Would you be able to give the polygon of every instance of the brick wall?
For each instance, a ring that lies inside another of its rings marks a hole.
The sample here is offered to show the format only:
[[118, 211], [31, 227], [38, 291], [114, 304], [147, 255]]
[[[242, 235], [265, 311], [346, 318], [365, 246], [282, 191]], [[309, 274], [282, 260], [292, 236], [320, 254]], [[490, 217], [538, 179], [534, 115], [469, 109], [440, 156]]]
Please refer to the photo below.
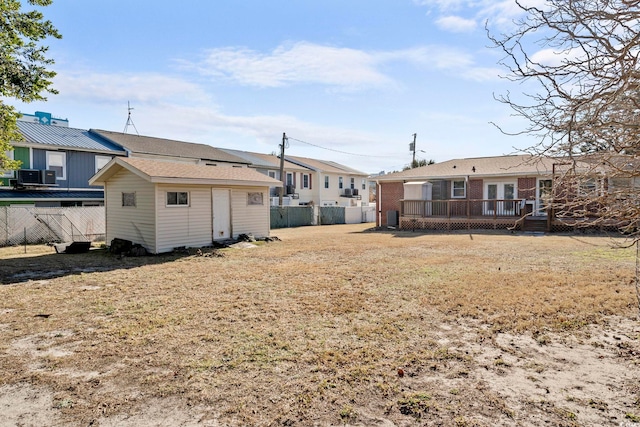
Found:
[[468, 187], [468, 199], [483, 199], [483, 179], [473, 179], [468, 182], [469, 189]]
[[531, 200], [535, 199], [536, 195], [536, 177], [530, 177], [528, 178], [518, 178], [518, 194], [517, 199], [527, 199]]
[[400, 201], [404, 196], [403, 182], [393, 182], [391, 183], [380, 183], [377, 187], [377, 204], [376, 206], [378, 215], [376, 217], [376, 225], [379, 226], [387, 225], [387, 211], [391, 210], [400, 212]]

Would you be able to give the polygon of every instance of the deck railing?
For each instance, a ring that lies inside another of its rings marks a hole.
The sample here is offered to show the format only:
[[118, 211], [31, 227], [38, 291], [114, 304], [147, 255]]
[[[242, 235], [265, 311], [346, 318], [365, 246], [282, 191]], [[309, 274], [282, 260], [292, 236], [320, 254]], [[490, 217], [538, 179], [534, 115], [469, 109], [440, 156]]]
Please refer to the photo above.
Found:
[[488, 218], [507, 217], [521, 217], [522, 201], [510, 199], [474, 200], [454, 200], [402, 200], [400, 215], [404, 217], [424, 218], [431, 217], [440, 217], [444, 218], [461, 217], [484, 217]]

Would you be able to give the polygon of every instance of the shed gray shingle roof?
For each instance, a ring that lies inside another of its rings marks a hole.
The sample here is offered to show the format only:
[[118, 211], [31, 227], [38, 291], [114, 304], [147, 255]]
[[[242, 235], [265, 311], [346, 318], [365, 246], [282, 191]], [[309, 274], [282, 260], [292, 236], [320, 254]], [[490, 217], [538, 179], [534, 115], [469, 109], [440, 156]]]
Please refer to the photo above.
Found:
[[193, 143], [153, 137], [128, 134], [119, 132], [92, 129], [88, 132], [101, 136], [117, 144], [122, 146], [132, 153], [157, 155], [183, 158], [198, 159], [221, 162], [243, 164], [248, 164], [249, 162], [243, 159], [206, 144]]
[[91, 185], [100, 185], [111, 176], [118, 167], [141, 173], [144, 178], [152, 182], [175, 182], [201, 184], [257, 185], [264, 186], [282, 186], [281, 182], [258, 172], [252, 168], [244, 167], [197, 165], [196, 164], [170, 161], [165, 161], [131, 157], [119, 157], [114, 159], [89, 180]]
[[124, 153], [124, 150], [119, 146], [97, 135], [90, 133], [90, 131], [80, 129], [65, 127], [46, 125], [21, 121], [17, 121], [17, 125], [19, 130], [24, 137], [24, 141], [18, 141], [15, 145], [21, 145], [19, 143], [36, 144], [82, 151], [95, 151], [115, 153]]

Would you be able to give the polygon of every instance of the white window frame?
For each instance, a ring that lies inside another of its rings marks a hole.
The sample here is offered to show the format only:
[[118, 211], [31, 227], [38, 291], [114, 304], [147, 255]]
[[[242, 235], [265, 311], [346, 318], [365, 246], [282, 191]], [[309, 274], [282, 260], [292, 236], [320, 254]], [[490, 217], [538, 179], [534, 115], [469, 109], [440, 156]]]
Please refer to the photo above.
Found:
[[286, 172], [285, 186], [286, 185], [294, 185], [293, 182], [293, 173], [291, 172]]
[[96, 173], [106, 165], [112, 158], [111, 156], [99, 155], [95, 155], [95, 173]]
[[341, 176], [339, 176], [338, 183], [338, 187], [339, 189], [343, 189], [344, 185], [343, 181], [343, 177]]
[[[56, 180], [66, 180], [66, 174], [67, 170], [66, 161], [66, 152], [58, 151], [46, 151], [46, 169], [51, 171], [51, 167], [62, 168], [62, 174], [59, 176], [56, 169]], [[52, 163], [53, 158], [60, 156], [61, 161], [61, 165]]]
[[[451, 197], [454, 198], [466, 198], [466, 180], [453, 180], [451, 183]], [[456, 187], [456, 183], [462, 183], [462, 188]], [[459, 190], [462, 190], [462, 195], [459, 194]], [[456, 190], [458, 190], [458, 194], [456, 194]]]
[[[0, 170], [1, 174], [0, 173], [0, 178], [14, 178], [15, 176], [15, 170]], [[10, 160], [15, 160], [14, 155], [14, 150], [9, 150], [5, 152], [5, 153]]]
[[363, 178], [362, 181], [362, 190], [366, 190], [366, 179]]
[[310, 187], [310, 174], [302, 174], [302, 183], [301, 188], [305, 189], [309, 189]]
[[355, 179], [356, 178], [352, 177], [350, 179], [350, 187], [352, 190], [355, 189]]
[[[174, 208], [182, 208], [190, 206], [190, 195], [188, 191], [167, 191], [165, 199], [166, 203], [165, 207]], [[172, 195], [175, 194], [175, 200], [170, 200], [170, 195]], [[186, 194], [186, 201], [184, 198]]]
[[330, 179], [328, 175], [325, 175], [324, 178], [324, 187], [325, 189], [329, 189], [330, 187]]

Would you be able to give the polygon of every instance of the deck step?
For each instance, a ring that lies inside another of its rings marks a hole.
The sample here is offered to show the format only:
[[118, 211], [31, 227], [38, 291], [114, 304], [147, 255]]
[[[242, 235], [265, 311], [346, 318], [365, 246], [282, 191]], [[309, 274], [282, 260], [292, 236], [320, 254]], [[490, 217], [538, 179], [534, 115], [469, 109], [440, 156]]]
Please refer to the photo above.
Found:
[[523, 231], [546, 232], [547, 230], [547, 218], [525, 218], [523, 225]]

